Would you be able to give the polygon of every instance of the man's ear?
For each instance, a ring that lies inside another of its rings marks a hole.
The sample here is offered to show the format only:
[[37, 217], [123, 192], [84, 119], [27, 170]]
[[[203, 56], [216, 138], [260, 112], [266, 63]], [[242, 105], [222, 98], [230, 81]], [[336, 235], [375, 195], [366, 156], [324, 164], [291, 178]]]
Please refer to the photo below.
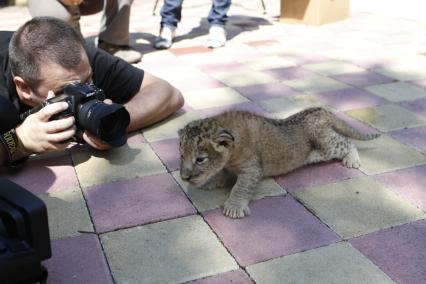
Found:
[[17, 92], [21, 100], [25, 103], [31, 105], [32, 97], [32, 92], [30, 87], [29, 86], [22, 77], [18, 76], [14, 76], [13, 79], [14, 82], [16, 86]]
[[234, 136], [231, 133], [231, 132], [225, 129], [221, 129], [218, 133], [214, 139], [214, 148], [219, 151], [223, 150], [224, 148], [228, 148], [233, 145], [234, 140]]

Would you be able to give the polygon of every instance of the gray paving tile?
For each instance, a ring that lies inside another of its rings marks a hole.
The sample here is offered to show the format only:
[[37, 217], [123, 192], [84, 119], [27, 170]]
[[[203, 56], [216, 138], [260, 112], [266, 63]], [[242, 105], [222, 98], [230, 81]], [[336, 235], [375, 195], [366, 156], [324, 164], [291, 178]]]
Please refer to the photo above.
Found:
[[304, 92], [322, 92], [336, 90], [340, 89], [349, 88], [349, 86], [336, 80], [327, 77], [321, 76], [314, 77], [302, 79], [298, 79], [285, 81], [283, 83], [296, 90]]
[[302, 192], [295, 193], [295, 197], [309, 208], [324, 222], [345, 239], [360, 235], [366, 234], [377, 230], [412, 221], [426, 218], [426, 214], [377, 182], [370, 177], [360, 177], [328, 185], [310, 188]]
[[[221, 207], [229, 196], [230, 188], [221, 188], [209, 190], [205, 190], [201, 189], [193, 188], [189, 186], [181, 180], [179, 176], [179, 172], [174, 172], [173, 175], [188, 196], [191, 200], [196, 208], [201, 212]], [[252, 194], [252, 200], [256, 200], [261, 199], [267, 196], [274, 196], [283, 195], [287, 192], [279, 186], [272, 178], [268, 178], [261, 181], [259, 185], [256, 189]]]
[[420, 65], [418, 66], [409, 65], [405, 64], [407, 65], [396, 65], [383, 68], [381, 68], [373, 69], [373, 71], [386, 76], [402, 81], [416, 80], [425, 79], [426, 77], [426, 72], [424, 68], [425, 67]]
[[382, 135], [381, 137], [373, 140], [364, 142], [358, 141], [354, 141], [357, 146], [361, 162], [360, 170], [369, 175], [377, 174], [410, 167], [426, 164], [426, 157], [412, 148], [401, 143], [393, 139], [386, 135]]
[[378, 96], [386, 99], [392, 102], [410, 101], [422, 98], [426, 98], [426, 90], [423, 89], [408, 83], [402, 82], [394, 82], [396, 83], [383, 84], [366, 87], [365, 89], [370, 92]]
[[122, 147], [108, 150], [109, 151], [81, 151], [73, 154], [73, 158], [78, 178], [82, 187], [86, 187], [99, 184], [120, 180], [166, 172], [165, 168], [159, 159], [146, 142], [138, 145], [128, 146], [126, 145]]
[[238, 269], [237, 264], [222, 245], [214, 234], [200, 216], [191, 216], [109, 233], [102, 235], [101, 240], [114, 278], [117, 283], [148, 283], [152, 284], [177, 283], [198, 279], [229, 271]]
[[366, 70], [350, 63], [341, 61], [327, 61], [325, 62], [302, 65], [303, 68], [313, 71], [320, 74], [328, 76], [331, 75], [343, 74], [361, 72]]
[[188, 123], [193, 120], [201, 118], [200, 114], [191, 110], [190, 112], [179, 112], [173, 115], [169, 118], [165, 120], [143, 130], [143, 134], [147, 141], [151, 142], [166, 139], [170, 139], [179, 137], [177, 133], [178, 129], [182, 128]]
[[252, 278], [258, 283], [278, 284], [287, 283], [301, 284], [320, 283], [328, 284], [353, 283], [394, 283], [390, 278], [359, 252], [346, 242], [331, 245], [272, 260], [247, 267], [247, 270]]
[[39, 197], [45, 202], [48, 212], [48, 218], [50, 235], [51, 239], [61, 239], [72, 236], [76, 236], [80, 234], [79, 231], [88, 232], [95, 232], [87, 209], [86, 204], [80, 189], [78, 188], [73, 189], [59, 192], [55, 192], [48, 194], [41, 194]]
[[402, 129], [407, 128], [411, 128], [426, 125], [426, 118], [409, 111], [409, 110], [393, 104], [380, 105], [380, 106], [351, 110], [347, 111], [346, 113], [353, 117], [366, 123], [384, 132]]
[[223, 88], [217, 88], [200, 90], [189, 92], [184, 93], [185, 100], [191, 107], [195, 109], [199, 109], [222, 106], [246, 102], [250, 101], [236, 91], [228, 87]]

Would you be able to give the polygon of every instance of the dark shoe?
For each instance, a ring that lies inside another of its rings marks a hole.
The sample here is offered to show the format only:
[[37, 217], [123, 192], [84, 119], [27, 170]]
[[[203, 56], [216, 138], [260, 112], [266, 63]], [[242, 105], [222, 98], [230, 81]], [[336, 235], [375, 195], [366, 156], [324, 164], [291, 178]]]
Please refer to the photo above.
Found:
[[102, 41], [99, 41], [98, 46], [98, 48], [100, 48], [113, 55], [122, 59], [130, 64], [139, 62], [141, 60], [142, 56], [140, 52], [133, 50], [128, 46], [116, 45], [110, 44], [106, 42]]

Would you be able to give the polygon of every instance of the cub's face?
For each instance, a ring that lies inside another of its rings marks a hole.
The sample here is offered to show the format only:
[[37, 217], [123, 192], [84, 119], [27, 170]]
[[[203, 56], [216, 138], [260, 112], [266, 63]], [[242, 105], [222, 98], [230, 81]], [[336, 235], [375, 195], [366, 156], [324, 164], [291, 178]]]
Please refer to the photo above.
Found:
[[204, 185], [211, 177], [215, 175], [225, 167], [230, 155], [230, 150], [232, 149], [234, 137], [228, 131], [213, 125], [205, 125], [199, 124], [199, 120], [196, 124], [192, 123], [188, 124], [184, 129], [179, 130], [181, 163], [180, 164], [180, 175], [182, 180], [187, 182], [191, 185], [197, 187]]

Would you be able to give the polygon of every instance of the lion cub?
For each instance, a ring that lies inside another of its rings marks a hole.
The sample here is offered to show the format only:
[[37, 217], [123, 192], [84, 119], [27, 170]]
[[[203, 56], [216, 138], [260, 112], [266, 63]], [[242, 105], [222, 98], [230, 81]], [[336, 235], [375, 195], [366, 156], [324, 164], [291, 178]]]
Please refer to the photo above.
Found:
[[224, 205], [224, 215], [233, 218], [241, 218], [250, 214], [248, 205], [250, 200], [251, 192], [263, 177], [284, 174], [302, 166], [313, 163], [338, 159], [348, 168], [357, 168], [361, 165], [356, 147], [348, 138], [359, 140], [370, 140], [376, 138], [380, 134], [362, 134], [330, 112], [322, 108], [309, 108], [284, 119], [273, 119], [262, 117], [245, 111], [229, 111], [213, 117], [192, 121], [178, 131], [180, 139], [180, 152], [181, 156], [180, 175], [183, 180], [196, 187], [224, 182], [228, 173], [236, 179], [229, 196]]

